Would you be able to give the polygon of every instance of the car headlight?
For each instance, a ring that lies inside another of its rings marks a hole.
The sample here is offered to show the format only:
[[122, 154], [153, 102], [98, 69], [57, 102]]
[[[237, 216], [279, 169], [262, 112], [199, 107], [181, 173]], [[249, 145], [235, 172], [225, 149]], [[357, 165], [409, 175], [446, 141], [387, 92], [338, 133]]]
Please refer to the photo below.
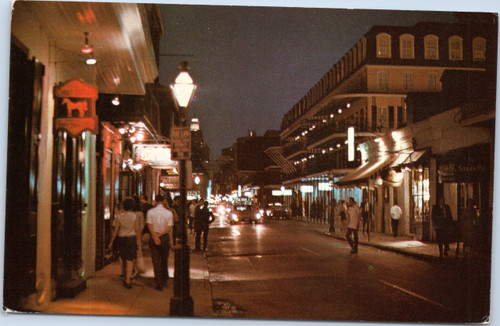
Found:
[[271, 210], [267, 210], [266, 213], [267, 215], [271, 215], [272, 211]]
[[231, 215], [232, 220], [234, 221], [238, 221], [238, 215], [234, 213]]
[[262, 209], [260, 209], [259, 212], [262, 216], [264, 214], [264, 210]]
[[262, 215], [260, 213], [256, 213], [255, 216], [256, 219], [261, 219]]

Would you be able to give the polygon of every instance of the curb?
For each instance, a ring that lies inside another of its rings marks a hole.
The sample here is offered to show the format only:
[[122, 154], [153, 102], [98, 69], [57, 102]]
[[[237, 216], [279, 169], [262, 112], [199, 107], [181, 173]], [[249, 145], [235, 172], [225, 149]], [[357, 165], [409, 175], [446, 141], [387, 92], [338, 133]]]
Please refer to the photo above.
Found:
[[[381, 245], [376, 243], [363, 241], [359, 241], [358, 244], [361, 245], [370, 246], [379, 249], [396, 253], [416, 258], [422, 260], [434, 262], [441, 261], [438, 257], [425, 254], [416, 253], [410, 252], [397, 248], [391, 247], [392, 246]], [[317, 231], [324, 235], [345, 241], [345, 237], [327, 232]]]

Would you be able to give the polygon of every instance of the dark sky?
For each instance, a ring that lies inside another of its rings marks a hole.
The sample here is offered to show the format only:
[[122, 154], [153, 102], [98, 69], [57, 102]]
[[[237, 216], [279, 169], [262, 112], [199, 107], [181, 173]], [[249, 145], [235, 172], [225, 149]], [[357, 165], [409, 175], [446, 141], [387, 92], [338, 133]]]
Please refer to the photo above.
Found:
[[199, 87], [190, 112], [195, 111], [200, 120], [206, 143], [210, 146], [212, 159], [218, 158], [222, 148], [230, 146], [252, 129], [259, 135], [270, 129], [279, 129], [283, 115], [374, 25], [412, 25], [419, 21], [454, 21], [453, 15], [448, 12], [382, 11], [261, 7], [162, 5], [165, 33], [161, 53], [160, 83], [169, 85], [176, 77], [178, 61], [187, 60], [191, 66], [191, 75]]

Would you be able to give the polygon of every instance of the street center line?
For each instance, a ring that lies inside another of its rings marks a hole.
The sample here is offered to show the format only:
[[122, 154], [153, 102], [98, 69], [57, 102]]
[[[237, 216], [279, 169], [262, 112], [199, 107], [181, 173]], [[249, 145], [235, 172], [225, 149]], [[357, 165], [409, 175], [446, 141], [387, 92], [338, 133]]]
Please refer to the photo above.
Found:
[[430, 303], [434, 305], [438, 306], [443, 309], [450, 311], [452, 311], [451, 309], [439, 303], [427, 298], [417, 294], [411, 291], [405, 289], [398, 286], [382, 280], [380, 280], [378, 281], [386, 285], [394, 288], [408, 294], [416, 297], [420, 299]]
[[317, 255], [315, 256], [319, 256], [321, 255], [305, 248], [301, 247], [301, 249], [312, 254]]

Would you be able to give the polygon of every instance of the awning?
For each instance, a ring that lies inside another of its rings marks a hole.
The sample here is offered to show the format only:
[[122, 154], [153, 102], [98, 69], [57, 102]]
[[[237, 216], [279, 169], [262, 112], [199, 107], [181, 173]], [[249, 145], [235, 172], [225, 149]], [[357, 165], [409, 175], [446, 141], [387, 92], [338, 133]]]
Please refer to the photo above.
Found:
[[350, 173], [345, 176], [334, 184], [337, 186], [342, 187], [352, 185], [363, 185], [368, 184], [368, 179], [375, 173], [391, 163], [396, 159], [396, 156], [385, 156], [376, 161], [366, 163], [362, 165]]
[[283, 156], [281, 150], [283, 149], [279, 146], [273, 146], [275, 147], [270, 147], [268, 148], [264, 151], [275, 163], [279, 165], [279, 166], [285, 173], [290, 174], [296, 172], [296, 169], [293, 164], [292, 164]]
[[421, 151], [414, 151], [410, 153], [399, 154], [397, 158], [392, 162], [391, 167], [405, 166], [413, 164], [418, 163], [420, 159], [426, 152], [427, 151], [423, 150]]

